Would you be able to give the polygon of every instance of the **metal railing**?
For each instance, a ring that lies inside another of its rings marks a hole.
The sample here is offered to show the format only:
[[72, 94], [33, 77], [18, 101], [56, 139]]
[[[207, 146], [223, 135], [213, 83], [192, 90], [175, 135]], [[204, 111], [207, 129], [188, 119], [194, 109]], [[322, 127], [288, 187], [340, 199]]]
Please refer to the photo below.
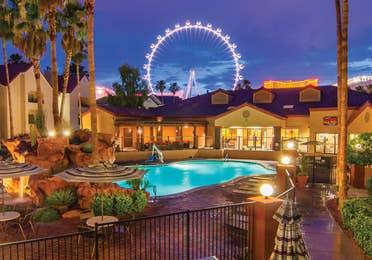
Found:
[[96, 225], [93, 231], [71, 234], [60, 236], [16, 242], [12, 243], [0, 244], [0, 259], [6, 260], [15, 259], [137, 259], [196, 259], [215, 256], [219, 259], [253, 259], [253, 230], [254, 202], [243, 203], [196, 210], [179, 212], [165, 215], [126, 220], [118, 222]]
[[290, 174], [287, 169], [286, 172], [286, 190], [275, 197], [283, 199], [286, 195], [288, 199], [295, 199], [295, 184], [294, 184]]

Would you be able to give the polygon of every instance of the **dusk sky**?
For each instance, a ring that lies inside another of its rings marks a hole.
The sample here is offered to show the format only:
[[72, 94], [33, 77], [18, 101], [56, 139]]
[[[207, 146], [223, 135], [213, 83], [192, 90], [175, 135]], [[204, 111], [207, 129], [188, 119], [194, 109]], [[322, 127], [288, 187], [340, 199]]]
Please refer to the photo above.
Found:
[[[214, 28], [221, 28], [224, 34], [229, 34], [232, 42], [236, 44], [245, 67], [241, 72], [242, 76], [250, 80], [254, 88], [261, 87], [263, 80], [297, 80], [313, 77], [319, 78], [321, 84], [330, 84], [336, 82], [336, 33], [334, 0], [190, 0], [186, 1], [172, 0], [138, 0], [134, 1], [110, 0], [97, 0], [95, 20], [95, 51], [97, 84], [109, 86], [118, 79], [117, 67], [126, 62], [141, 69], [146, 62], [145, 56], [150, 50], [151, 43], [156, 43], [157, 34], [163, 35], [166, 28], [173, 28], [176, 23], [183, 24], [188, 20], [193, 23], [200, 21], [204, 24], [211, 23]], [[231, 65], [227, 65], [231, 59], [219, 51], [212, 39], [206, 40], [197, 36], [188, 41], [180, 36], [164, 47], [163, 55], [159, 55], [153, 71], [154, 81], [161, 79], [178, 82], [181, 87], [187, 83], [189, 67], [196, 67], [196, 79], [202, 86], [202, 91], [219, 87], [230, 89], [232, 84], [233, 72]], [[371, 16], [372, 0], [352, 0], [350, 4], [349, 45], [349, 77], [359, 75], [372, 75], [372, 20]], [[59, 53], [58, 67], [62, 73], [64, 53]], [[43, 61], [44, 67], [50, 63], [49, 50]]]

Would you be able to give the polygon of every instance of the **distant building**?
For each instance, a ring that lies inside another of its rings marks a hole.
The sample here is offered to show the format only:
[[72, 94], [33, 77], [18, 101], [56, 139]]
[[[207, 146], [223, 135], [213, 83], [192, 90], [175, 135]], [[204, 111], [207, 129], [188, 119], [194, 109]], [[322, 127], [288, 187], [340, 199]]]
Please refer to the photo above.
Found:
[[[35, 124], [37, 106], [36, 83], [32, 64], [26, 63], [22, 63], [18, 64], [9, 64], [9, 70], [13, 117], [14, 129], [14, 134], [16, 135], [30, 132], [30, 126]], [[5, 66], [0, 64], [0, 137], [1, 139], [10, 137], [10, 128], [8, 98], [6, 85]], [[54, 129], [54, 124], [52, 112], [52, 88], [44, 76], [41, 73], [41, 88], [43, 95], [43, 101], [42, 99], [46, 127], [50, 130]]]
[[318, 79], [304, 79], [306, 80], [296, 81], [271, 81], [273, 80], [268, 81], [264, 81], [263, 87], [269, 89], [289, 88], [299, 88], [309, 86], [309, 85], [314, 86], [318, 86]]
[[162, 95], [164, 96], [154, 94], [150, 94], [146, 100], [145, 101], [143, 105], [146, 109], [151, 108], [153, 108], [161, 106], [180, 102], [182, 99], [178, 96]]

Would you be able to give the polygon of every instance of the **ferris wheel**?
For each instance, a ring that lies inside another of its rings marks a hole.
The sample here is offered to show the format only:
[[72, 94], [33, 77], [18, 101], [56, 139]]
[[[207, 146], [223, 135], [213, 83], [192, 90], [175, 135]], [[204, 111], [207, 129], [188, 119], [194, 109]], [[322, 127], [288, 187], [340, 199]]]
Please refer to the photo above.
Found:
[[[176, 74], [181, 75], [182, 84], [187, 87], [186, 92], [190, 96], [192, 87], [198, 88], [196, 84], [198, 78], [199, 87], [204, 83], [207, 89], [214, 86], [222, 88], [228, 86], [234, 89], [237, 84], [242, 78], [240, 71], [245, 67], [241, 61], [241, 55], [237, 51], [237, 45], [231, 42], [229, 35], [223, 33], [221, 28], [214, 28], [210, 23], [204, 25], [199, 21], [194, 24], [187, 20], [184, 25], [176, 24], [173, 29], [166, 29], [164, 35], [157, 35], [157, 41], [149, 46], [151, 50], [146, 56], [147, 63], [143, 67], [145, 71], [144, 79], [148, 82], [149, 93], [154, 93], [154, 86], [159, 79], [163, 80], [165, 76], [169, 76], [169, 80], [177, 81]], [[206, 82], [216, 78], [216, 82], [211, 82], [209, 87]], [[203, 61], [196, 61], [201, 58]]]

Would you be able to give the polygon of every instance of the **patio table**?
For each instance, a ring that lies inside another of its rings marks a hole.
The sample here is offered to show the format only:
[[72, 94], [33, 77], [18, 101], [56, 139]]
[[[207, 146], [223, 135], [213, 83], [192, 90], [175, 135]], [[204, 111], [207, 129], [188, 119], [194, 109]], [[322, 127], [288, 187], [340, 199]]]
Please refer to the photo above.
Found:
[[96, 216], [88, 219], [86, 223], [88, 225], [86, 226], [95, 227], [96, 222], [98, 224], [104, 224], [118, 221], [118, 218], [117, 218], [113, 216]]
[[0, 212], [0, 224], [2, 231], [5, 231], [6, 226], [6, 222], [16, 219], [19, 217], [20, 217], [20, 213], [15, 211], [9, 211], [5, 212]]

